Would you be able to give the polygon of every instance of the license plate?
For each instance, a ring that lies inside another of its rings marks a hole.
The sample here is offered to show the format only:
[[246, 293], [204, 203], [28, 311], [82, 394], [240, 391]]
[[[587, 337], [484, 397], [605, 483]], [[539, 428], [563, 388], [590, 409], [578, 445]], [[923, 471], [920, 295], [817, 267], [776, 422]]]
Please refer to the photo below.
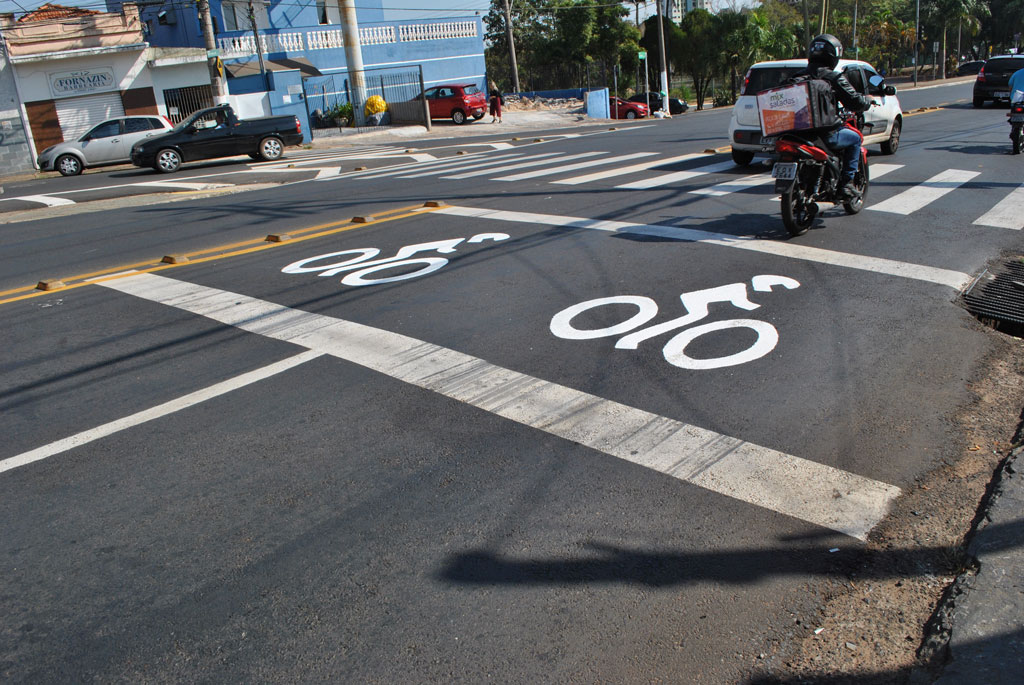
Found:
[[774, 150], [776, 139], [777, 141], [777, 136], [775, 137], [765, 137], [761, 138], [760, 143], [762, 145], [761, 152], [769, 152]]
[[994, 97], [999, 98], [1009, 98], [1009, 94], [1010, 95], [1008, 91], [999, 91], [994, 93]]
[[781, 180], [792, 180], [796, 178], [797, 164], [795, 163], [777, 163], [773, 166], [772, 177]]

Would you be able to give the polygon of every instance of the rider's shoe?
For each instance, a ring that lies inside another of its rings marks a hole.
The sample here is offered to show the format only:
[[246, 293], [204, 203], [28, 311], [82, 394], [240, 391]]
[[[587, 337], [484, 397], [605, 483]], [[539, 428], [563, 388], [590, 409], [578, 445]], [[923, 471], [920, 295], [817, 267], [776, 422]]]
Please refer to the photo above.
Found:
[[845, 180], [840, 182], [839, 186], [837, 188], [837, 194], [844, 200], [853, 200], [857, 198], [859, 194], [852, 181], [853, 180]]

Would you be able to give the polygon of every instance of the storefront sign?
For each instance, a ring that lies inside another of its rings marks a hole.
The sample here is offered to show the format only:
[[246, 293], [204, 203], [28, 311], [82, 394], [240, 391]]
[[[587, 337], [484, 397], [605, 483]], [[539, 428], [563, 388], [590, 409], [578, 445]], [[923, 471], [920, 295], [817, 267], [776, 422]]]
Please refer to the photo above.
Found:
[[51, 91], [54, 97], [63, 97], [104, 92], [116, 89], [117, 85], [112, 67], [97, 67], [95, 68], [49, 74], [49, 79]]

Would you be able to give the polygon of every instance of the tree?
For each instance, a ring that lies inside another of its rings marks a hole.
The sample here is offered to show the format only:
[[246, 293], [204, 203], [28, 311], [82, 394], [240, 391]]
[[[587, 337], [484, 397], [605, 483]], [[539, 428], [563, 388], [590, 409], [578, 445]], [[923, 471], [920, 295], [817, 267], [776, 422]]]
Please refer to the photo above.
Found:
[[672, 52], [681, 70], [689, 75], [693, 82], [698, 110], [703, 109], [703, 105], [711, 78], [715, 75], [716, 66], [721, 64], [718, 42], [720, 34], [715, 16], [704, 10], [698, 9], [685, 13], [680, 26], [680, 42]]

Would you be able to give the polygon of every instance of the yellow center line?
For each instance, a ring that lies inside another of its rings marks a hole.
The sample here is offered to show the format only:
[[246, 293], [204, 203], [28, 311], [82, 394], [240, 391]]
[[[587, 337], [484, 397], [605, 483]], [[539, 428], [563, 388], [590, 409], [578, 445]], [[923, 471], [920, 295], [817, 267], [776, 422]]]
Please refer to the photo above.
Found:
[[68, 278], [64, 287], [55, 290], [43, 291], [31, 286], [0, 292], [0, 296], [18, 293], [25, 294], [0, 300], [0, 305], [40, 296], [50, 296], [97, 282], [125, 276], [126, 271], [133, 273], [149, 273], [243, 255], [327, 236], [359, 228], [364, 228], [391, 221], [420, 215], [438, 209], [417, 205], [379, 212], [373, 220], [366, 223], [354, 223], [349, 220], [328, 223], [289, 232], [291, 239], [280, 243], [251, 240], [185, 254], [188, 260], [177, 264], [167, 264], [150, 261], [107, 269], [93, 273], [83, 274]]

